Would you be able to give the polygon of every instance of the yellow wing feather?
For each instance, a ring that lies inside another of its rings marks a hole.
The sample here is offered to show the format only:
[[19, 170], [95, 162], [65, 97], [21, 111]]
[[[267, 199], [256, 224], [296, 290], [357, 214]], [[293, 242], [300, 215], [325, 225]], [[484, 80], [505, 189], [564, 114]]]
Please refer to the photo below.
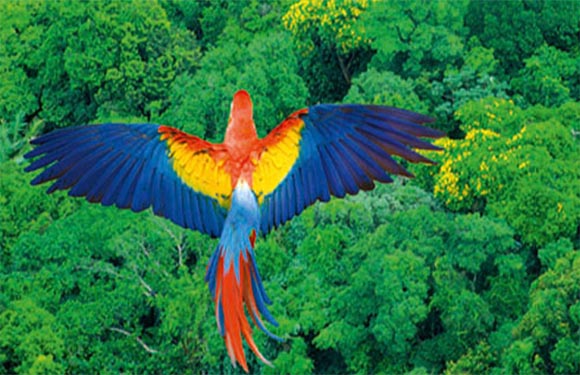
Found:
[[223, 169], [224, 163], [218, 157], [220, 152], [215, 150], [216, 145], [210, 143], [184, 133], [176, 129], [163, 126], [160, 130], [162, 140], [166, 140], [169, 151], [169, 155], [173, 161], [173, 168], [179, 177], [189, 186], [196, 191], [213, 198], [223, 207], [229, 208], [232, 190], [231, 176]]
[[273, 192], [277, 186], [281, 183], [291, 170], [299, 155], [301, 134], [300, 133], [305, 123], [296, 114], [290, 117], [277, 128], [272, 131], [264, 140], [264, 148], [257, 162], [252, 177], [252, 188], [257, 197], [260, 204], [261, 204], [265, 196]]

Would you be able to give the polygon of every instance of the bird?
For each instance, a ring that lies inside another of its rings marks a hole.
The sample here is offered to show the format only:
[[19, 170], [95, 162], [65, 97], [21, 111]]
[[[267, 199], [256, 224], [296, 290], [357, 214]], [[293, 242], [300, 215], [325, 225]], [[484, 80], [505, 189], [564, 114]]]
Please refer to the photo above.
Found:
[[107, 123], [76, 126], [59, 129], [31, 139], [33, 149], [24, 156], [31, 161], [24, 171], [40, 171], [31, 181], [32, 185], [51, 183], [47, 191], [67, 190], [71, 197], [85, 197], [87, 201], [139, 212], [151, 207], [154, 214], [168, 219], [182, 227], [201, 232], [219, 240], [207, 267], [206, 280], [214, 303], [217, 326], [233, 366], [240, 365], [246, 373], [248, 368], [243, 341], [264, 364], [272, 365], [261, 353], [253, 339], [253, 326], [276, 340], [283, 340], [268, 329], [265, 325], [279, 326], [267, 307], [273, 303], [266, 294], [256, 262], [255, 243], [258, 236], [265, 236], [319, 200], [324, 202], [374, 188], [376, 182], [391, 183], [394, 175], [414, 177], [397, 158], [414, 163], [436, 164], [417, 151], [441, 149], [422, 138], [439, 138], [446, 134], [427, 126], [433, 119], [425, 115], [393, 107], [363, 104], [316, 104], [293, 112], [263, 138], [258, 137], [253, 115], [253, 104], [248, 91], [238, 90], [233, 96], [228, 123], [222, 143], [213, 143], [170, 126], [146, 123], [140, 124]]

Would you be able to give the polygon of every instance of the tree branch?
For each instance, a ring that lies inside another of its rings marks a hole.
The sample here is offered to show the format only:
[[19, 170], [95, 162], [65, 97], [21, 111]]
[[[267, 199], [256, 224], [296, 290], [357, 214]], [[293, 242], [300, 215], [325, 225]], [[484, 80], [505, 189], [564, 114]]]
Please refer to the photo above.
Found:
[[337, 57], [341, 71], [346, 82], [350, 85], [351, 83], [350, 75], [348, 71], [348, 69], [345, 65], [343, 60], [339, 53], [337, 51]]
[[183, 247], [182, 245], [183, 237], [182, 233], [178, 238], [166, 225], [163, 224], [161, 225], [165, 232], [167, 232], [172, 239], [174, 240], [176, 247], [178, 251], [178, 263], [179, 267], [183, 267]]
[[[136, 336], [135, 335], [135, 340], [149, 353], [154, 354], [158, 353], [158, 351], [149, 347], [140, 337]], [[120, 333], [128, 337], [132, 337], [134, 335], [129, 332], [120, 328], [112, 327], [107, 328], [112, 331]]]
[[145, 293], [146, 296], [153, 296], [153, 298], [156, 294], [155, 290], [141, 277], [136, 266], [133, 266], [133, 268], [134, 272], [140, 283], [147, 291], [149, 293]]

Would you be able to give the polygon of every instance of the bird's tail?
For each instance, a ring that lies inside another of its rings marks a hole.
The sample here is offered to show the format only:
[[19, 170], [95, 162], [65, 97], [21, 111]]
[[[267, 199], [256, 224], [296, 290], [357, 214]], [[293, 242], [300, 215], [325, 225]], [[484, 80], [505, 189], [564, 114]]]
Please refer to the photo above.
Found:
[[237, 361], [247, 373], [248, 369], [242, 342], [242, 334], [250, 349], [265, 363], [270, 365], [269, 361], [261, 354], [252, 337], [252, 329], [246, 316], [245, 309], [255, 325], [274, 339], [282, 340], [265, 329], [262, 318], [277, 327], [278, 324], [268, 310], [266, 304], [271, 304], [264, 289], [255, 261], [253, 249], [256, 235], [255, 231], [252, 231], [250, 237], [238, 244], [233, 241], [220, 242], [210, 260], [205, 279], [208, 283], [215, 302], [215, 312], [218, 328], [225, 342], [229, 356], [234, 367]]

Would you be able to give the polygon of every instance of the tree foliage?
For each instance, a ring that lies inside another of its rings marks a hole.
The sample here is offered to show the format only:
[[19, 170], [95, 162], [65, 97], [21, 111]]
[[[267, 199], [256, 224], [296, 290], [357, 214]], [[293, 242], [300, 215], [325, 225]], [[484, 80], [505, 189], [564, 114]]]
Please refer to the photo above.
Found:
[[[465, 138], [461, 140], [442, 140], [441, 144], [446, 150], [441, 156], [442, 165], [435, 177], [434, 192], [452, 209], [467, 212], [489, 212], [496, 216], [504, 218], [520, 235], [523, 241], [532, 245], [543, 245], [564, 236], [570, 238], [576, 234], [580, 217], [580, 162], [578, 144], [573, 135], [573, 125], [578, 123], [580, 110], [578, 103], [550, 110], [540, 107], [522, 110], [511, 101], [492, 98], [478, 102], [470, 102], [455, 112], [464, 126]], [[559, 121], [562, 112], [571, 112], [575, 118], [569, 123]]]
[[252, 94], [258, 131], [262, 136], [294, 110], [320, 102], [354, 102], [396, 106], [428, 114], [451, 136], [436, 142], [445, 150], [426, 154], [438, 162], [437, 167], [408, 165], [418, 178], [377, 186], [375, 190], [308, 208], [302, 215], [257, 241], [257, 260], [279, 327], [269, 327], [286, 340], [279, 343], [256, 331], [256, 342], [275, 367], [262, 366], [253, 356], [248, 359], [251, 372], [272, 374], [389, 373], [535, 373], [568, 374], [580, 372], [580, 126], [579, 3], [571, 1], [454, 2], [388, 1], [185, 1], [179, 0], [85, 1], [0, 1], [0, 194], [0, 374], [123, 373], [159, 374], [242, 373], [230, 363], [217, 330], [211, 300], [204, 281], [206, 263], [217, 241], [178, 227], [147, 212], [138, 214], [92, 205], [59, 193], [47, 196], [42, 187], [31, 187], [22, 156], [31, 137], [57, 128], [90, 122], [145, 121], [169, 124], [214, 141], [221, 141], [233, 92], [243, 87]]
[[86, 3], [71, 1], [67, 3], [41, 2], [3, 2], [3, 10], [0, 20], [3, 25], [0, 52], [0, 80], [4, 83], [0, 103], [0, 113], [3, 118], [15, 118], [22, 115], [26, 121], [39, 116], [53, 128], [87, 122], [112, 115], [149, 117], [164, 111], [167, 107], [168, 87], [180, 72], [190, 70], [197, 64], [198, 50], [195, 39], [188, 30], [172, 27], [163, 8], [156, 2], [135, 1], [128, 2], [107, 1]]
[[349, 89], [353, 76], [363, 71], [371, 56], [370, 41], [362, 30], [357, 30], [355, 22], [365, 11], [369, 5], [367, 1], [340, 0], [336, 1], [316, 1], [302, 0], [292, 4], [283, 18], [284, 25], [293, 34], [301, 64], [301, 73], [309, 89], [314, 102], [340, 100]]

